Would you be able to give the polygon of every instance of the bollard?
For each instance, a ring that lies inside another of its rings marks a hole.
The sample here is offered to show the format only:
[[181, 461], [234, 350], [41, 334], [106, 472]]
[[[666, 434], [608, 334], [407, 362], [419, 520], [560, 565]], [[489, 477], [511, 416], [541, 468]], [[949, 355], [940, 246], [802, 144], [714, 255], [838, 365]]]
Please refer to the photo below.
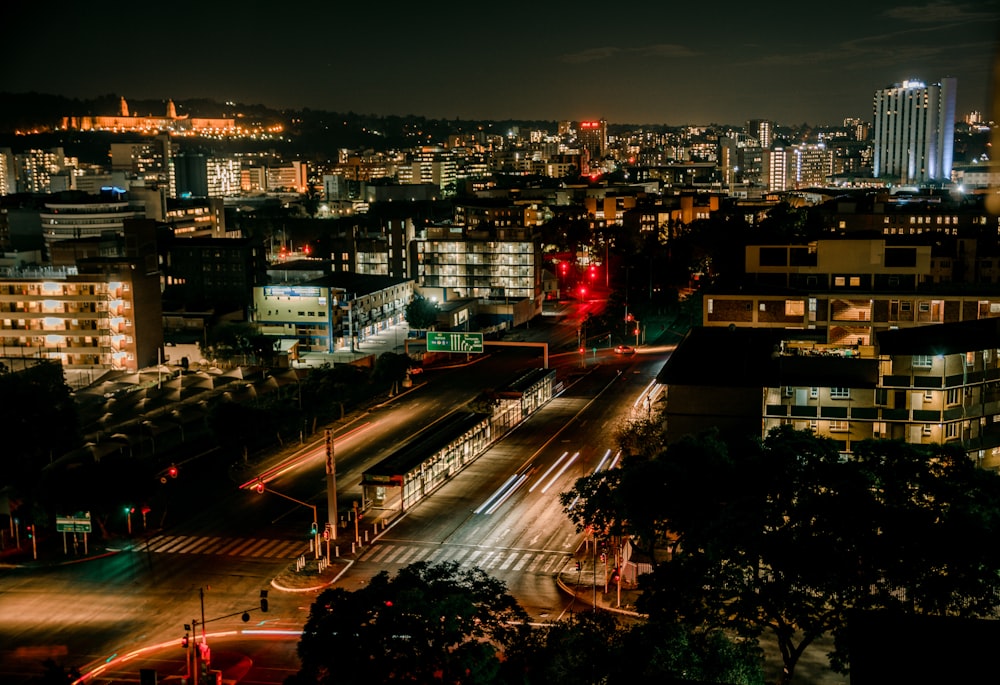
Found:
[[334, 556], [338, 558], [339, 558], [339, 546], [335, 546], [334, 549]]
[[356, 543], [352, 542], [351, 547], [351, 554], [354, 554], [356, 550]]
[[369, 539], [368, 531], [366, 530], [364, 535], [364, 539], [365, 543], [368, 543]]

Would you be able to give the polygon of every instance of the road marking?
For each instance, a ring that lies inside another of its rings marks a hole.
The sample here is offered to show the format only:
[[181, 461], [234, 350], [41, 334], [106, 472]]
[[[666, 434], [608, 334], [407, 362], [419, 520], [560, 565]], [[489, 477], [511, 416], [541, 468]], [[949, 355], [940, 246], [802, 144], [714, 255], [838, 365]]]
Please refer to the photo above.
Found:
[[507, 570], [510, 566], [518, 557], [518, 553], [512, 553], [514, 554], [509, 554], [503, 564], [502, 563], [498, 570]]
[[396, 559], [394, 563], [405, 565], [409, 562], [410, 558], [417, 554], [422, 549], [417, 547], [409, 548], [408, 546], [405, 553]]
[[294, 541], [278, 539], [199, 537], [191, 536], [157, 536], [136, 547], [136, 551], [176, 554], [197, 554], [223, 556], [250, 556], [274, 558], [295, 557], [302, 543]]

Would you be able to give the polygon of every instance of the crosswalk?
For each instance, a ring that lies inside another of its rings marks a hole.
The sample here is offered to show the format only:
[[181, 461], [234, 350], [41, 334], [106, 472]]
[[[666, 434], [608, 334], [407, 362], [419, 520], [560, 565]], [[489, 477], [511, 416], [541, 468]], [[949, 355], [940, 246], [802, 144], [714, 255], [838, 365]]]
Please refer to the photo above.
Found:
[[247, 538], [232, 538], [189, 536], [156, 535], [134, 547], [135, 551], [159, 553], [217, 555], [268, 558], [296, 558], [308, 547], [306, 542], [291, 540]]
[[457, 546], [405, 545], [388, 543], [375, 546], [362, 556], [361, 561], [378, 564], [403, 566], [420, 561], [431, 563], [454, 561], [465, 567], [475, 567], [496, 572], [551, 573], [561, 571], [564, 565], [571, 561], [571, 554], [546, 550], [493, 549]]

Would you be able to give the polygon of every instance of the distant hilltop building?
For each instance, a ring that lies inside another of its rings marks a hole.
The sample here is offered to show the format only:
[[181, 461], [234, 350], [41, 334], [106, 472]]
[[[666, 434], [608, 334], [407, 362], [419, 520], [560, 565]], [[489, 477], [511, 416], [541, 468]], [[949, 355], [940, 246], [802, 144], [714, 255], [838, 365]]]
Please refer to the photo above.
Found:
[[924, 184], [949, 182], [952, 172], [957, 81], [953, 78], [943, 78], [940, 83], [927, 85], [920, 81], [908, 80], [877, 91], [874, 96], [874, 154], [873, 175], [877, 178], [889, 178], [904, 184]]
[[194, 118], [187, 115], [177, 115], [176, 107], [172, 100], [168, 100], [165, 117], [131, 115], [126, 99], [121, 97], [119, 114], [110, 116], [63, 117], [60, 129], [67, 130], [101, 131], [148, 133], [167, 132], [179, 135], [208, 134], [221, 135], [236, 134], [236, 119], [218, 118]]

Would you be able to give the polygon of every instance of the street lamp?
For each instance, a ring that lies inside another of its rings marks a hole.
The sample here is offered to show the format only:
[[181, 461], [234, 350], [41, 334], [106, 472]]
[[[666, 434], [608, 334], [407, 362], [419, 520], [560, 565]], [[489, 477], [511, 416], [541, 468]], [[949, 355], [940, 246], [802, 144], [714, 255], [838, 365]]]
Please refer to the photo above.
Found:
[[297, 499], [266, 486], [263, 480], [258, 480], [253, 489], [259, 494], [263, 494], [266, 491], [305, 507], [311, 508], [313, 515], [311, 530], [311, 535], [313, 539], [313, 545], [315, 552], [315, 558], [320, 559], [320, 545], [318, 539], [318, 514], [316, 506]]

